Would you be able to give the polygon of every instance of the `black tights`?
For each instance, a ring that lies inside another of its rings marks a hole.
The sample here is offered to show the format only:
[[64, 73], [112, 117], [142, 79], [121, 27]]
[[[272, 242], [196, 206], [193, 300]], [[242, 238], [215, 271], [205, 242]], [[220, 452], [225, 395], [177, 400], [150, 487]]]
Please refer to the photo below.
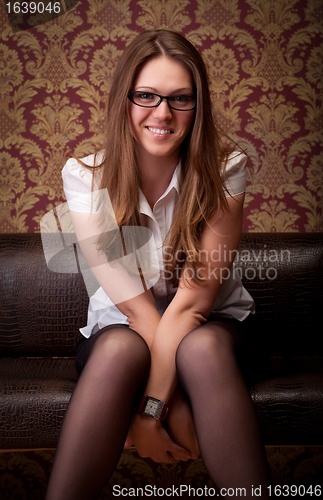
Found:
[[[46, 500], [95, 500], [111, 476], [119, 460], [126, 438], [136, 397], [140, 396], [148, 378], [150, 366], [150, 354], [147, 345], [139, 335], [125, 325], [111, 325], [90, 338], [85, 356], [86, 363], [74, 391], [63, 422], [47, 493]], [[179, 383], [190, 400], [201, 455], [211, 477], [218, 488], [246, 487], [247, 495], [243, 498], [251, 498], [251, 485], [258, 486], [263, 485], [263, 492], [269, 483], [266, 461], [253, 405], [238, 364], [237, 352], [245, 359], [241, 337], [234, 322], [211, 321], [191, 332], [183, 339], [178, 348], [176, 360]], [[260, 498], [267, 498], [265, 494]]]
[[253, 404], [242, 374], [249, 380], [252, 357], [248, 343], [239, 330], [236, 322], [212, 321], [189, 333], [183, 340], [178, 348], [176, 361], [179, 383], [190, 400], [199, 447], [203, 461], [212, 479], [218, 488], [245, 488], [245, 495], [230, 496], [230, 498], [253, 498], [251, 486], [257, 487], [262, 486], [262, 499], [269, 498], [267, 487], [270, 483], [269, 475], [264, 448], [262, 444], [259, 426]]

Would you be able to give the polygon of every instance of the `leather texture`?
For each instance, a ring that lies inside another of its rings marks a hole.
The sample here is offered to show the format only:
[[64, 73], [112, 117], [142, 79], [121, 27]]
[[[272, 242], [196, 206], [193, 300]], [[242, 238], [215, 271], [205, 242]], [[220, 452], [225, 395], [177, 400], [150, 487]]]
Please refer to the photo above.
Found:
[[[320, 318], [323, 300], [323, 233], [244, 233], [236, 260], [236, 267], [256, 303], [256, 315], [250, 323], [250, 335], [258, 348], [259, 371], [250, 391], [259, 419], [265, 445], [323, 445], [323, 372]], [[76, 343], [81, 336], [78, 329], [86, 324], [88, 296], [80, 273], [50, 271], [46, 265], [40, 234], [0, 234], [0, 423], [0, 449], [20, 449], [55, 448], [62, 419], [77, 379], [73, 359], [59, 359], [74, 356]]]
[[0, 387], [1, 399], [0, 403], [1, 413], [0, 449], [22, 449], [55, 448], [57, 443], [60, 428], [64, 414], [77, 380], [77, 376], [74, 366], [74, 361], [70, 359], [35, 359], [13, 358], [2, 358], [0, 362]]
[[8, 234], [0, 235], [0, 280], [1, 292], [0, 315], [1, 319], [0, 334], [0, 352], [2, 356], [74, 356], [76, 343], [80, 335], [77, 328], [86, 325], [88, 298], [81, 273], [61, 273], [50, 271], [46, 264], [40, 234]]

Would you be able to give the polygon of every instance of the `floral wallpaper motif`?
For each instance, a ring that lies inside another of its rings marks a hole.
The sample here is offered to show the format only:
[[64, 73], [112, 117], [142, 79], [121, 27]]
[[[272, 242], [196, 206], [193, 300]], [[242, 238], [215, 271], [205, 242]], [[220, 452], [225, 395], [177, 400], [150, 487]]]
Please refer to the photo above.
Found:
[[322, 110], [323, 86], [323, 0], [80, 0], [72, 10], [49, 22], [13, 33], [8, 19], [4, 0], [0, 7], [0, 232], [39, 232], [39, 220], [46, 212], [64, 201], [60, 171], [72, 153], [82, 157], [101, 148], [104, 129], [105, 104], [115, 66], [126, 45], [139, 33], [147, 29], [166, 28], [178, 31], [188, 37], [201, 52], [209, 68], [212, 98], [220, 125], [249, 155], [249, 180], [245, 208], [244, 231], [318, 232], [323, 230], [322, 202], [323, 195]]

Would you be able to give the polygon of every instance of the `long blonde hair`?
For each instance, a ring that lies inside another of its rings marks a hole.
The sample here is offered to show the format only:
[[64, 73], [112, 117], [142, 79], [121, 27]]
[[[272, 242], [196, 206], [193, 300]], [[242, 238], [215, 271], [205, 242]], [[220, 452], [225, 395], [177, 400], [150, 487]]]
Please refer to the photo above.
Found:
[[[119, 226], [140, 226], [139, 195], [140, 175], [137, 163], [135, 141], [130, 130], [127, 112], [127, 96], [143, 66], [151, 59], [165, 55], [184, 64], [193, 77], [197, 101], [195, 118], [190, 131], [181, 146], [181, 172], [179, 197], [175, 208], [171, 227], [165, 242], [172, 257], [167, 259], [167, 269], [174, 277], [171, 281], [176, 285], [175, 269], [179, 255], [190, 255], [190, 266], [195, 267], [199, 262], [199, 242], [201, 233], [209, 218], [219, 210], [228, 211], [228, 206], [223, 187], [223, 180], [221, 176], [221, 166], [225, 165], [229, 152], [221, 139], [212, 109], [206, 67], [198, 50], [184, 37], [178, 33], [167, 30], [155, 30], [141, 33], [127, 46], [120, 59], [116, 68], [109, 96], [107, 111], [106, 136], [103, 161], [94, 167], [94, 172], [100, 174], [100, 189], [107, 188], [117, 222]], [[105, 242], [103, 235], [99, 240], [99, 246], [104, 250]]]

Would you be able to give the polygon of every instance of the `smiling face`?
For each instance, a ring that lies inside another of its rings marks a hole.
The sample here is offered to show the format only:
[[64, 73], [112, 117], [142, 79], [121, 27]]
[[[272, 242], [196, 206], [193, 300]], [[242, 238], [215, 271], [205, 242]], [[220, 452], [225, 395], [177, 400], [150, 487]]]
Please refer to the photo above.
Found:
[[[128, 112], [131, 132], [137, 142], [137, 152], [139, 161], [152, 160], [157, 157], [166, 157], [170, 160], [177, 163], [179, 158], [180, 146], [190, 130], [195, 114], [195, 110], [185, 111], [175, 110], [169, 107], [167, 101], [163, 100], [159, 106], [152, 108], [140, 107], [129, 101]], [[188, 69], [179, 62], [166, 56], [160, 56], [147, 62], [138, 75], [132, 90], [151, 92], [166, 96], [175, 95], [181, 95], [194, 96], [194, 86], [192, 77]]]

